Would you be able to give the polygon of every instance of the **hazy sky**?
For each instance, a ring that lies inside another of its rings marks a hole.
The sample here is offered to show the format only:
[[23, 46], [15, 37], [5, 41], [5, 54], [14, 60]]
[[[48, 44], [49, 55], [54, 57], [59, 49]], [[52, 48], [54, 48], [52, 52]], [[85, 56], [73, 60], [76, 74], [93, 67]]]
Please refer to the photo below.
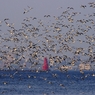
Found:
[[[19, 26], [25, 17], [30, 17], [28, 16], [36, 17], [40, 19], [43, 18], [44, 15], [48, 15], [49, 14], [53, 16], [55, 16], [59, 15], [64, 11], [65, 11], [67, 7], [73, 7], [75, 11], [80, 11], [80, 7], [82, 5], [86, 5], [90, 2], [94, 2], [95, 0], [72, 0], [74, 1], [70, 0], [0, 0], [0, 19], [2, 22], [5, 18], [9, 18], [10, 20], [10, 22], [15, 23], [15, 27], [19, 27]], [[25, 8], [27, 11], [28, 7], [26, 6], [29, 6], [33, 8], [33, 10], [32, 10], [26, 14], [23, 14]], [[90, 11], [88, 12], [92, 11], [89, 9], [85, 11], [85, 12], [88, 11], [86, 12]], [[62, 7], [62, 9], [59, 8]], [[82, 9], [81, 11], [82, 13]], [[84, 9], [83, 11], [84, 13]]]
[[[94, 12], [92, 8], [87, 7], [85, 11], [83, 8], [80, 8], [82, 4], [83, 5], [88, 5], [89, 2], [95, 2], [95, 0], [0, 0], [0, 21], [4, 21], [5, 18], [9, 18], [11, 23], [14, 23], [16, 28], [19, 29], [20, 29], [20, 26], [23, 21], [24, 18], [29, 17], [35, 17], [39, 19], [42, 19], [43, 20], [44, 15], [59, 16], [63, 13], [62, 12], [66, 10], [68, 6], [69, 7], [73, 7], [74, 9], [74, 11], [83, 13], [83, 14], [92, 12], [90, 13], [93, 13]], [[33, 8], [34, 9], [30, 10], [31, 11], [25, 14], [23, 14], [25, 8], [27, 11], [28, 9], [27, 5], [28, 6], [29, 6]], [[7, 30], [7, 27], [6, 26], [2, 26], [1, 30]], [[80, 18], [81, 20], [81, 17]]]
[[[16, 24], [22, 23], [20, 22], [24, 19], [23, 18], [32, 15], [30, 16], [35, 16], [40, 18], [41, 17], [44, 15], [48, 14], [55, 15], [59, 15], [57, 14], [61, 12], [59, 11], [66, 10], [67, 7], [74, 7], [75, 10], [80, 10], [80, 6], [83, 5], [85, 5], [90, 2], [94, 2], [95, 0], [72, 0], [74, 1], [70, 0], [0, 0], [0, 20], [3, 20], [5, 18], [10, 18], [10, 20]], [[23, 15], [23, 13], [24, 9], [28, 9], [27, 6], [33, 7], [33, 10], [25, 15]], [[59, 8], [62, 7], [62, 10], [57, 10], [57, 8]]]

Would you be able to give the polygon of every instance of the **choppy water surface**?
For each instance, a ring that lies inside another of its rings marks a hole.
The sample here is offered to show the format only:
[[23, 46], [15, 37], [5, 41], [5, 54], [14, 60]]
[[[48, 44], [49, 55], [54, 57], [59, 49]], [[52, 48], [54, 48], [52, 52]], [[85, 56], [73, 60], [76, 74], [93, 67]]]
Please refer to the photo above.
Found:
[[77, 71], [63, 72], [57, 71], [43, 72], [39, 72], [23, 71], [0, 71], [0, 95], [94, 95], [95, 93], [95, 78], [94, 74], [95, 72], [89, 71], [91, 72], [84, 72], [84, 74], [81, 73]]

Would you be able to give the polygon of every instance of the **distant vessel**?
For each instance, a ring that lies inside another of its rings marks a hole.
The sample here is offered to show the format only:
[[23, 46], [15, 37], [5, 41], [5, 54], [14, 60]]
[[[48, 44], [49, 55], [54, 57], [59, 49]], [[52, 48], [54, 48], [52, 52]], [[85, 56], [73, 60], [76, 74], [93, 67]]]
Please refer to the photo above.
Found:
[[79, 65], [79, 69], [82, 70], [91, 70], [91, 65], [88, 63], [84, 64], [86, 63], [82, 63], [80, 64]]
[[44, 61], [42, 68], [43, 71], [48, 71], [49, 70], [47, 58], [45, 56]]

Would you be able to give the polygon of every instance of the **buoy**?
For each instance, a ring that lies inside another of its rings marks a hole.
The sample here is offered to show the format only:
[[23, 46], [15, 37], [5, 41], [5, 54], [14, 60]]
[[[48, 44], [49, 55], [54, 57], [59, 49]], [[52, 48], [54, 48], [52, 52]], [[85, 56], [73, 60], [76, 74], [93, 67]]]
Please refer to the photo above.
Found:
[[45, 56], [44, 61], [42, 68], [43, 71], [47, 71], [49, 69], [48, 66], [48, 62], [46, 57]]

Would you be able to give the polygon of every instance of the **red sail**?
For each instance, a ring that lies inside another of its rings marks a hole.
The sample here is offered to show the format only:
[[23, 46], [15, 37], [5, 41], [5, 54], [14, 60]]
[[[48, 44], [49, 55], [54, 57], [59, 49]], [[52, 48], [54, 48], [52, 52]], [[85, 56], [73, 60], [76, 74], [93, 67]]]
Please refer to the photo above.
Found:
[[47, 58], [45, 56], [43, 65], [42, 70], [47, 71], [48, 69], [48, 65]]

